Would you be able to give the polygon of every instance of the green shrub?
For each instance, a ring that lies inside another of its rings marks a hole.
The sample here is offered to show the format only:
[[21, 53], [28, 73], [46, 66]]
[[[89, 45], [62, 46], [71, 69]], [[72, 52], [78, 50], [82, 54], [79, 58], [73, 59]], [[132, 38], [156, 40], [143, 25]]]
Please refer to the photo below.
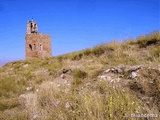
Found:
[[130, 45], [134, 45], [136, 43], [134, 39], [132, 38], [127, 41], [125, 42]]
[[9, 77], [5, 77], [1, 79], [0, 80], [0, 97], [3, 97], [1, 96], [5, 97], [9, 97], [11, 92], [12, 93], [13, 93], [17, 91], [18, 89], [16, 87], [15, 78]]
[[30, 80], [34, 77], [31, 73], [30, 71], [25, 71], [27, 72], [23, 72], [23, 76], [28, 80]]
[[82, 79], [76, 78], [74, 80], [73, 78], [72, 84], [74, 85], [78, 85], [82, 83]]
[[92, 50], [92, 54], [97, 57], [98, 57], [104, 53], [105, 53], [105, 46], [103, 45], [98, 45], [100, 46], [95, 46]]
[[62, 62], [64, 58], [62, 56], [58, 56], [57, 59], [59, 62]]
[[44, 80], [44, 78], [39, 78], [37, 79], [36, 79], [35, 83], [37, 84], [41, 84]]
[[160, 43], [160, 33], [158, 32], [154, 32], [148, 35], [144, 35], [137, 38], [137, 43], [139, 46], [140, 47], [146, 47], [152, 44], [155, 44]]
[[71, 60], [80, 60], [82, 58], [83, 54], [81, 53], [73, 53], [72, 57], [71, 55]]
[[3, 76], [5, 77], [0, 78], [0, 97], [5, 98], [9, 98], [13, 97], [13, 94], [15, 98], [17, 94], [18, 95], [19, 95], [24, 92], [25, 89], [27, 84], [29, 84], [25, 81], [24, 77], [20, 76], [18, 77], [14, 76], [16, 77], [7, 76]]
[[121, 45], [115, 41], [108, 43], [106, 49], [109, 51], [115, 51], [117, 48], [118, 47]]
[[59, 71], [59, 68], [60, 70], [63, 64], [57, 61], [53, 61], [55, 62], [51, 64], [49, 64], [45, 67], [49, 70], [50, 74], [51, 75], [56, 76], [56, 75], [60, 73], [56, 71]]
[[13, 108], [17, 106], [18, 104], [17, 105], [17, 100], [13, 99], [11, 100], [6, 101], [8, 100], [1, 100], [0, 103], [0, 111], [4, 111], [4, 110]]
[[74, 78], [83, 79], [87, 77], [87, 73], [86, 72], [79, 69], [75, 69], [73, 70], [74, 76]]
[[78, 69], [74, 69], [73, 72], [73, 79], [72, 83], [73, 85], [77, 85], [81, 83], [83, 82], [81, 81], [87, 77], [87, 73], [84, 71]]
[[25, 112], [23, 111], [18, 113], [17, 113], [13, 119], [16, 120], [27, 120], [28, 119], [28, 115], [26, 111]]
[[48, 61], [47, 60], [43, 60], [40, 62], [40, 66], [44, 66], [48, 64]]
[[84, 51], [83, 49], [83, 54], [87, 56], [91, 55], [92, 52], [91, 49], [85, 49]]
[[123, 50], [131, 49], [129, 48], [137, 43], [136, 42], [135, 39], [131, 38], [127, 40], [122, 42], [121, 46]]

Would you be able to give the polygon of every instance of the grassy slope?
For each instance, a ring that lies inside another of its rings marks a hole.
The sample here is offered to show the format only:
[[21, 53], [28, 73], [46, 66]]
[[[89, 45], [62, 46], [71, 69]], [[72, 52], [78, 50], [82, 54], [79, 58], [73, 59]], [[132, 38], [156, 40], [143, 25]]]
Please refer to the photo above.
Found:
[[[125, 119], [132, 119], [131, 117], [125, 118], [124, 115], [130, 115], [134, 113], [151, 113], [160, 114], [160, 69], [160, 32], [155, 32], [148, 35], [142, 36], [135, 40], [131, 39], [121, 43], [113, 42], [96, 46], [90, 49], [86, 49], [81, 51], [50, 58], [42, 59], [32, 59], [8, 63], [2, 67], [0, 67], [0, 119], [15, 119], [20, 120], [33, 119], [31, 118], [38, 119], [77, 119], [97, 120], [110, 119], [116, 120]], [[129, 77], [131, 73], [127, 72], [119, 73], [110, 73], [106, 74], [104, 72], [105, 70], [119, 66], [120, 65], [126, 68], [136, 65], [140, 65], [144, 66], [138, 71], [138, 76], [135, 80]], [[62, 76], [61, 68], [71, 69], [71, 72], [67, 73]], [[104, 73], [108, 78], [106, 79], [100, 78]]]

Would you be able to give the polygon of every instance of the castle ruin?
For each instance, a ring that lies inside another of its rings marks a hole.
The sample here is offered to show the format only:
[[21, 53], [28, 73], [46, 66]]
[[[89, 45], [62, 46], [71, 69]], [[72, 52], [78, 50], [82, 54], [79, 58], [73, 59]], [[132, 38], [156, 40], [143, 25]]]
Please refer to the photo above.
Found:
[[35, 58], [33, 57], [41, 58], [50, 57], [52, 56], [51, 41], [51, 36], [46, 34], [42, 34], [38, 32], [38, 26], [36, 22], [32, 20], [30, 21], [28, 21], [27, 24], [27, 32], [25, 37], [26, 43], [26, 58]]

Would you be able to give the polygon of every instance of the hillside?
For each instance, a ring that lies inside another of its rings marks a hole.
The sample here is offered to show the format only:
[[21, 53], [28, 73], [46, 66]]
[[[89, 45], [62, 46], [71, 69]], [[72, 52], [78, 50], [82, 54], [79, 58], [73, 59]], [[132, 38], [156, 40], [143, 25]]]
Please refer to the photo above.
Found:
[[136, 39], [130, 39], [120, 43], [113, 41], [107, 44], [98, 45], [92, 48], [55, 57], [43, 59], [39, 59], [37, 58], [12, 62], [8, 63], [0, 68], [0, 120], [75, 120], [125, 120], [140, 119], [134, 117], [134, 115], [147, 114], [154, 114], [153, 116], [143, 117], [147, 120], [153, 119], [158, 120], [160, 118], [155, 115], [160, 115], [160, 32], [153, 32], [153, 33], [141, 36]]

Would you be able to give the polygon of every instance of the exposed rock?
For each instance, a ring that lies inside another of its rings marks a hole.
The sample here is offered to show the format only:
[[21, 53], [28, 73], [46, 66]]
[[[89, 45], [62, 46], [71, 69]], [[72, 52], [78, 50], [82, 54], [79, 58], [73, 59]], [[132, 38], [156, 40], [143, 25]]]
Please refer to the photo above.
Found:
[[66, 76], [63, 74], [61, 74], [60, 78], [61, 77], [63, 80]]
[[36, 105], [37, 101], [37, 94], [31, 93], [26, 93], [28, 94], [23, 94], [19, 96], [18, 101], [19, 104], [23, 107], [24, 107], [29, 111], [30, 111], [31, 114], [28, 116], [32, 116], [36, 114], [37, 114], [37, 108], [36, 107], [37, 103]]
[[23, 66], [25, 68], [29, 66], [30, 65], [26, 64]]
[[14, 69], [12, 68], [8, 69], [11, 71]]
[[109, 69], [112, 71], [110, 72], [115, 72], [115, 69], [113, 68]]
[[36, 89], [36, 92], [39, 92], [39, 89]]
[[109, 76], [106, 77], [109, 82], [112, 78]]
[[110, 72], [110, 69], [108, 69], [103, 72], [106, 73]]
[[120, 65], [115, 68], [117, 73], [124, 73], [124, 65], [122, 64]]
[[121, 78], [122, 78], [125, 76], [123, 75], [118, 76]]
[[58, 101], [55, 102], [53, 101], [54, 106], [57, 107], [57, 105], [61, 103], [62, 102], [58, 100]]
[[66, 102], [65, 107], [65, 108], [69, 108], [70, 107], [70, 103], [68, 102]]
[[130, 76], [132, 79], [136, 78], [137, 77], [137, 73], [136, 72], [132, 72]]
[[119, 68], [117, 68], [116, 71], [118, 73], [123, 73], [124, 72], [123, 69]]
[[110, 69], [112, 71], [110, 72], [116, 73], [120, 73], [120, 74], [124, 73], [124, 68], [125, 70], [124, 65], [123, 66], [122, 64], [118, 66]]
[[35, 114], [32, 119], [33, 119], [33, 120], [38, 118], [38, 114]]
[[144, 65], [134, 65], [136, 66], [132, 66], [125, 69], [125, 72], [129, 72], [136, 71], [140, 69], [142, 69], [140, 68]]
[[61, 73], [67, 73], [72, 72], [71, 69], [68, 69], [64, 68], [60, 70], [63, 72]]
[[18, 97], [21, 98], [26, 98], [26, 94], [22, 94]]
[[32, 90], [32, 87], [27, 87], [26, 90], [28, 90], [28, 91]]
[[48, 83], [51, 84], [51, 85], [55, 83], [51, 81]]
[[56, 101], [57, 106], [59, 104], [60, 104], [61, 101], [57, 100], [59, 101]]
[[88, 62], [93, 62], [93, 60], [88, 60]]
[[104, 75], [98, 77], [101, 79], [106, 80], [106, 76]]
[[115, 82], [112, 78], [110, 81], [111, 83], [114, 82]]
[[[123, 75], [124, 73], [129, 72], [134, 72], [140, 69], [142, 69], [140, 68], [144, 65], [138, 65], [127, 67], [122, 64], [119, 65], [119, 66], [105, 70], [104, 73], [109, 73], [111, 71], [113, 73], [117, 73]], [[103, 79], [105, 79], [105, 77], [103, 76], [100, 77]], [[135, 75], [135, 73], [132, 74]], [[122, 77], [123, 77], [124, 76], [122, 76]]]
[[65, 79], [64, 83], [68, 83], [67, 79], [66, 81]]

